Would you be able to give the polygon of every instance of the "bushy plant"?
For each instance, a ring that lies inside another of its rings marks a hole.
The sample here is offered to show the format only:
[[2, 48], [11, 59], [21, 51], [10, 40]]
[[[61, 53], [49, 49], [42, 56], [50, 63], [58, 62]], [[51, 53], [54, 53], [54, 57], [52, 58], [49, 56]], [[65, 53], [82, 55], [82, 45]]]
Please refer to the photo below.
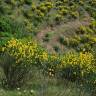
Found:
[[62, 36], [59, 37], [59, 42], [64, 45], [66, 45], [67, 44], [64, 37]]
[[65, 78], [66, 78], [73, 81], [76, 80], [81, 80], [83, 82], [90, 83], [94, 84], [92, 83], [96, 84], [96, 77], [95, 79], [96, 73], [95, 60], [94, 56], [90, 53], [88, 52], [84, 52], [86, 53], [81, 52], [78, 54], [79, 53], [74, 53], [70, 52], [66, 54], [62, 57], [60, 66], [58, 67], [62, 70], [61, 73], [64, 79]]
[[[44, 51], [39, 49], [39, 48], [36, 42], [28, 42], [20, 40], [14, 39], [14, 38], [10, 40], [9, 40], [7, 44], [6, 43], [5, 47], [2, 47], [1, 55], [2, 59], [1, 59], [4, 72], [5, 76], [6, 84], [9, 86], [7, 87], [12, 87], [10, 88], [21, 86], [21, 85], [23, 82], [25, 78], [25, 76], [28, 76], [28, 72], [29, 72], [32, 66], [36, 65], [37, 67], [42, 65], [44, 63], [41, 63], [47, 60], [47, 53]], [[7, 60], [9, 60], [8, 64], [7, 61]]]
[[52, 32], [48, 32], [50, 33], [45, 34], [45, 36], [43, 40], [47, 42], [51, 39], [52, 35]]
[[[14, 20], [13, 22], [13, 19], [10, 18], [6, 16], [2, 16], [1, 18], [0, 16], [0, 45], [4, 45], [6, 41], [13, 37], [21, 38], [25, 36], [25, 33], [27, 37], [28, 34], [26, 34], [26, 29], [24, 24], [23, 23], [19, 23], [19, 22]], [[6, 38], [6, 39], [5, 40], [5, 38]]]
[[45, 74], [51, 77], [52, 77], [56, 76], [57, 72], [57, 66], [59, 65], [60, 61], [60, 59], [58, 55], [56, 54], [52, 54], [48, 55], [47, 59], [48, 58], [47, 62], [43, 62], [45, 63], [43, 67], [44, 70], [43, 70]]
[[56, 14], [55, 21], [58, 26], [61, 22], [63, 17], [59, 14]]
[[75, 38], [71, 38], [69, 41], [69, 46], [72, 47], [77, 47], [79, 45], [80, 41], [76, 40]]
[[76, 19], [77, 17], [78, 19], [79, 15], [78, 11], [74, 12], [71, 12], [72, 17]]
[[53, 47], [56, 52], [60, 52], [60, 49], [58, 45], [57, 45], [53, 46]]
[[26, 4], [30, 4], [28, 5], [32, 4], [32, 0], [24, 0]]
[[[60, 56], [56, 54], [49, 54], [41, 48], [40, 48], [36, 42], [29, 41], [23, 40], [18, 40], [13, 38], [9, 41], [8, 42], [5, 46], [6, 47], [2, 47], [1, 56], [3, 57], [0, 62], [2, 62], [1, 64], [4, 71], [6, 82], [6, 84], [12, 88], [12, 87], [16, 87], [21, 85], [22, 81], [24, 81], [24, 77], [27, 75], [28, 77], [28, 72], [29, 72], [32, 66], [36, 66], [42, 69], [44, 73], [48, 74], [50, 76], [57, 76], [65, 78], [73, 81], [78, 80], [91, 84], [96, 84], [96, 72], [95, 59], [92, 53], [86, 52], [79, 52], [81, 53], [74, 52], [70, 52]], [[7, 64], [7, 60], [9, 60], [8, 62]]]
[[12, 31], [10, 23], [11, 23], [10, 19], [6, 17], [0, 17], [0, 32], [11, 32]]

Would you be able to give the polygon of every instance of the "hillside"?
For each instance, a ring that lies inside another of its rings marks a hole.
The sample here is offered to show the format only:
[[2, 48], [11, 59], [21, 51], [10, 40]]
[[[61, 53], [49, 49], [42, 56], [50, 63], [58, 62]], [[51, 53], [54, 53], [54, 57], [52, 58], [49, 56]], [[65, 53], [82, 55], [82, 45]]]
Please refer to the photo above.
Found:
[[[28, 88], [26, 95], [31, 94], [30, 96], [76, 96], [76, 91], [78, 91], [78, 96], [87, 96], [96, 95], [96, 0], [0, 0], [0, 69], [1, 74], [0, 79], [0, 86], [3, 86], [5, 89], [0, 93], [4, 92], [5, 96], [7, 95], [5, 88], [11, 89], [15, 89], [13, 92], [13, 90], [8, 91], [9, 96], [11, 96], [10, 93], [12, 91], [13, 96], [18, 96], [13, 94], [16, 90], [16, 93], [19, 86], [21, 89], [21, 94], [25, 96], [22, 92], [22, 87], [25, 81], [26, 81], [24, 88]], [[37, 80], [38, 75], [36, 78], [32, 70], [35, 70], [38, 74], [40, 70], [41, 77]], [[30, 86], [35, 90], [38, 95], [34, 95], [34, 91], [32, 94], [28, 91]], [[66, 92], [64, 94], [63, 91], [63, 87], [61, 83], [65, 83], [64, 82], [68, 83], [68, 89], [64, 85], [64, 91], [66, 88]], [[27, 73], [29, 81], [25, 79]], [[68, 90], [71, 92], [72, 95], [68, 95]], [[56, 88], [51, 92], [51, 87]], [[33, 76], [35, 78], [31, 78], [29, 74]], [[58, 89], [60, 93], [55, 93]], [[58, 85], [62, 89], [59, 90]], [[40, 92], [40, 90], [44, 90], [44, 92]], [[46, 84], [45, 84], [47, 81], [48, 88]], [[0, 96], [4, 96], [1, 93]], [[74, 89], [71, 88], [73, 85]], [[84, 88], [84, 91], [81, 89]], [[33, 81], [33, 85], [31, 85]], [[41, 86], [41, 82], [43, 85]], [[40, 82], [37, 81], [40, 80]], [[43, 77], [43, 82], [42, 80]]]
[[[96, 24], [95, 17], [96, 19], [95, 12], [96, 1], [94, 0], [91, 3], [91, 0], [87, 1], [80, 0], [78, 1], [72, 1], [64, 0], [66, 1], [61, 0], [61, 1], [56, 0], [52, 1], [42, 0], [43, 1], [35, 0], [37, 1], [31, 0], [33, 1], [21, 0], [16, 1], [14, 0], [5, 0], [5, 2], [1, 0], [0, 6], [0, 10], [1, 16], [3, 15], [7, 16], [17, 22], [24, 24], [27, 30], [27, 34], [28, 34], [38, 40], [44, 47], [48, 49], [48, 51], [54, 52], [57, 51], [62, 54], [63, 50], [70, 49], [76, 49], [76, 51], [78, 46], [78, 50], [82, 50], [82, 47], [91, 47], [89, 43], [88, 45], [85, 41], [83, 44], [81, 44], [82, 39], [87, 39], [88, 38], [93, 40], [92, 42], [94, 42], [95, 37], [94, 37], [96, 32], [92, 32], [95, 31]], [[84, 31], [82, 35], [82, 32], [76, 32], [78, 31]], [[70, 47], [67, 43], [71, 43], [71, 45]], [[90, 26], [94, 26], [94, 28], [90, 28]], [[87, 42], [91, 42], [92, 41], [90, 40]], [[66, 44], [61, 44], [65, 42]], [[1, 36], [3, 34], [2, 32]], [[80, 39], [81, 39], [81, 40], [77, 40]], [[33, 36], [34, 35], [36, 36]], [[74, 47], [76, 48], [73, 48]]]

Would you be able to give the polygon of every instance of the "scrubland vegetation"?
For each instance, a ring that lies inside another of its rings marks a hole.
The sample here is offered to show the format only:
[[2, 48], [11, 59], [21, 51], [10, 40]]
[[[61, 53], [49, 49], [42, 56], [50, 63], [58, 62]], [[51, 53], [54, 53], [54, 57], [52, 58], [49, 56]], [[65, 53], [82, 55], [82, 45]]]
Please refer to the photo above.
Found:
[[0, 0], [0, 96], [96, 96], [96, 0]]

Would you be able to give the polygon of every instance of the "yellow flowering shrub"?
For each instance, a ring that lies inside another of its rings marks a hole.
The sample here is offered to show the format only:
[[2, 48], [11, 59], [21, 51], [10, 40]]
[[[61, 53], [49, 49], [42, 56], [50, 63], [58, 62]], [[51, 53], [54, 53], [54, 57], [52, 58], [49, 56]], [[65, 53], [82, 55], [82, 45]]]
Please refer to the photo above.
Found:
[[[31, 67], [35, 65], [36, 66], [42, 69], [46, 74], [46, 75], [53, 76], [51, 77], [59, 75], [59, 77], [63, 77], [70, 80], [82, 80], [88, 83], [96, 84], [96, 70], [95, 59], [92, 53], [86, 52], [79, 52], [81, 53], [74, 52], [70, 52], [63, 54], [65, 55], [50, 54], [41, 48], [37, 43], [37, 42], [16, 39], [12, 38], [12, 39], [8, 41], [6, 45], [1, 49], [3, 55], [4, 54], [8, 54], [8, 56], [6, 57], [3, 57], [5, 63], [4, 68], [3, 67], [8, 82], [11, 82], [11, 87], [13, 83], [12, 82], [15, 82], [15, 84], [20, 84], [18, 80], [19, 77], [18, 71], [24, 75], [29, 73]], [[9, 59], [11, 59], [15, 62], [11, 63], [13, 62], [7, 62], [8, 60], [10, 61]], [[9, 78], [7, 75], [11, 75], [12, 72], [13, 76]], [[9, 58], [7, 61], [6, 59], [7, 57]], [[6, 67], [8, 71], [6, 73]], [[22, 76], [22, 79], [20, 81], [24, 78]], [[10, 86], [10, 83], [9, 84]]]
[[38, 44], [34, 41], [35, 42], [31, 41], [32, 42], [28, 41], [30, 42], [25, 42], [21, 40], [18, 40], [13, 38], [9, 41], [8, 42], [5, 46], [6, 47], [2, 47], [2, 51], [4, 52], [4, 51], [11, 55], [11, 56], [15, 57], [18, 62], [17, 63], [21, 60], [27, 59], [25, 60], [31, 63], [33, 60], [31, 59], [37, 59], [37, 58], [42, 61], [44, 61], [48, 59], [48, 53], [46, 51], [42, 50], [40, 50]]
[[[39, 65], [44, 63], [42, 62], [45, 62], [48, 58], [47, 59], [48, 55], [43, 49], [40, 49], [40, 48], [36, 42], [34, 41], [35, 42], [31, 41], [21, 40], [12, 38], [12, 39], [8, 41], [6, 45], [3, 47], [2, 48], [2, 62], [4, 63], [3, 66], [4, 66], [3, 69], [5, 73], [5, 75], [7, 82], [8, 86], [12, 87], [16, 87], [20, 85], [21, 81], [23, 81], [25, 76], [26, 76], [27, 73], [27, 76], [30, 70], [33, 65], [40, 66], [42, 65]], [[10, 75], [13, 74], [13, 76]]]
[[80, 52], [79, 54], [75, 52], [70, 52], [66, 54], [61, 58], [61, 65], [60, 63], [59, 67], [62, 71], [60, 72], [62, 72], [62, 76], [63, 76], [68, 79], [73, 80], [77, 80], [75, 79], [82, 80], [83, 79], [84, 80], [87, 82], [86, 78], [87, 80], [90, 76], [94, 76], [92, 78], [94, 78], [93, 81], [92, 81], [90, 77], [90, 80], [88, 80], [88, 82], [93, 82], [95, 82], [96, 84], [95, 80], [96, 82], [96, 78], [95, 75], [96, 77], [96, 72], [95, 59], [93, 55], [91, 54], [93, 53], [85, 52], [86, 53]]
[[[27, 60], [27, 62], [30, 58], [31, 57], [34, 55], [35, 48], [38, 46], [35, 44], [30, 45], [30, 42], [27, 43], [29, 44], [24, 44], [20, 41], [16, 39], [13, 38], [9, 41], [8, 42], [4, 48], [6, 49], [4, 51], [11, 55], [11, 56], [15, 57], [18, 63], [23, 59], [26, 58]], [[27, 56], [27, 54], [28, 54], [28, 55]]]

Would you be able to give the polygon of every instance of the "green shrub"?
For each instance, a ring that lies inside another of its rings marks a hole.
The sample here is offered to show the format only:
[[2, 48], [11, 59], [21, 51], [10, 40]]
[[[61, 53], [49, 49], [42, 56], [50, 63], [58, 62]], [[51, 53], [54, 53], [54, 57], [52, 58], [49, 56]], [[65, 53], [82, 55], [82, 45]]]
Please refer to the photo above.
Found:
[[24, 24], [22, 23], [20, 23], [14, 20], [13, 22], [13, 19], [10, 18], [6, 16], [2, 16], [0, 19], [0, 43], [1, 41], [0, 45], [3, 45], [5, 42], [6, 41], [12, 37], [12, 36], [15, 37], [20, 38], [24, 37], [28, 35], [26, 31], [27, 31]]
[[45, 34], [45, 38], [44, 36], [43, 41], [49, 42], [48, 41], [51, 39], [52, 35], [50, 31], [49, 33]]
[[1, 56], [2, 66], [4, 73], [5, 76], [3, 78], [2, 85], [6, 88], [12, 88], [10, 89], [20, 87], [25, 83], [26, 77], [27, 75], [28, 77], [28, 74], [30, 67], [26, 66], [22, 66], [23, 64], [23, 62], [21, 62], [17, 64], [16, 63], [16, 59], [8, 54], [6, 53], [2, 55]]
[[17, 4], [16, 0], [5, 0], [5, 2], [14, 6]]
[[5, 17], [0, 17], [0, 32], [12, 32], [11, 25], [11, 20], [9, 18]]
[[60, 52], [60, 49], [58, 45], [57, 45], [53, 46], [53, 47], [56, 52]]
[[79, 45], [80, 41], [76, 40], [78, 39], [73, 38], [69, 40], [69, 46], [72, 47], [77, 47]]
[[18, 35], [22, 33], [23, 35], [24, 33], [25, 29], [24, 31], [25, 28], [23, 27], [25, 27], [23, 23], [19, 23], [19, 22], [15, 20], [13, 21], [14, 20], [6, 16], [2, 16], [1, 18], [0, 16], [0, 32], [8, 32], [16, 35], [16, 33], [20, 32]]
[[80, 42], [83, 43], [88, 43], [90, 40], [89, 35], [84, 34], [86, 35], [81, 36], [81, 38]]
[[62, 36], [59, 37], [59, 42], [64, 45], [65, 44], [66, 46], [65, 38]]
[[63, 17], [61, 15], [57, 14], [55, 18], [55, 21], [57, 25], [61, 23]]
[[86, 33], [86, 27], [84, 26], [80, 26], [79, 31], [78, 29], [77, 33], [82, 34]]
[[31, 5], [32, 4], [32, 0], [25, 0], [25, 3]]

